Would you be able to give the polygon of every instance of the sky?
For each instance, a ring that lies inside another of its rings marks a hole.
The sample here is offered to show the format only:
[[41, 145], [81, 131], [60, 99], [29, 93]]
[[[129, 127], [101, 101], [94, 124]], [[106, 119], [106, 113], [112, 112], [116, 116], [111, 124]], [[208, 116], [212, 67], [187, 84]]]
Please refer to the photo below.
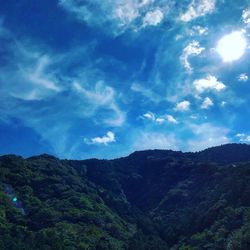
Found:
[[52, 154], [61, 158], [81, 159], [92, 158], [105, 158], [110, 159], [127, 155], [136, 150], [155, 149], [168, 149], [186, 151], [198, 151], [209, 147], [233, 142], [250, 143], [250, 32], [250, 5], [248, 0], [108, 0], [103, 1], [99, 0], [0, 0], [0, 154], [17, 154], [26, 157], [43, 153]]

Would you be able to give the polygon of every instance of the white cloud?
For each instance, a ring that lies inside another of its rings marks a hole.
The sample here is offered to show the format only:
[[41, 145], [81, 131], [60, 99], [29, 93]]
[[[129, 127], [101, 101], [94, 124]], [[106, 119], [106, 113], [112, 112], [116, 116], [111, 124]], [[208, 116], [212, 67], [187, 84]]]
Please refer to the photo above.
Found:
[[215, 104], [213, 102], [209, 97], [206, 97], [202, 103], [201, 108], [203, 109], [207, 109]]
[[171, 115], [166, 115], [166, 120], [171, 123], [176, 124], [178, 124], [178, 121]]
[[122, 1], [121, 3], [117, 5], [117, 7], [113, 10], [113, 14], [114, 16], [118, 21], [120, 26], [126, 26], [128, 25], [137, 18], [140, 14], [139, 13], [139, 8], [141, 7], [134, 2], [132, 1]]
[[188, 60], [190, 56], [196, 56], [202, 53], [205, 49], [206, 48], [200, 47], [199, 41], [193, 41], [190, 43], [184, 48], [181, 58], [180, 58], [183, 65], [184, 65], [185, 69], [191, 72], [192, 70], [192, 68]]
[[192, 1], [188, 7], [188, 10], [180, 16], [180, 20], [184, 22], [188, 22], [201, 16], [203, 16], [207, 14], [211, 14], [214, 10], [216, 6], [216, 0], [192, 0]]
[[174, 124], [178, 124], [178, 121], [171, 115], [159, 116], [158, 118], [154, 113], [150, 112], [148, 112], [144, 114], [141, 117], [141, 118], [146, 119], [153, 122], [160, 124], [162, 124], [167, 121], [168, 122]]
[[155, 10], [147, 12], [143, 19], [143, 25], [142, 25], [143, 27], [148, 26], [155, 26], [161, 23], [164, 17], [164, 16], [163, 12], [159, 9], [155, 9]]
[[243, 73], [239, 75], [238, 80], [242, 82], [247, 82], [248, 80], [248, 75], [244, 73]]
[[198, 115], [194, 114], [190, 116], [191, 119], [196, 120], [198, 119]]
[[108, 145], [108, 144], [116, 141], [115, 136], [115, 134], [113, 132], [109, 131], [108, 130], [107, 134], [102, 137], [97, 137], [89, 139], [91, 140], [85, 139], [85, 143], [90, 144], [99, 144]]
[[176, 104], [175, 110], [180, 111], [186, 111], [190, 109], [190, 102], [186, 100], [183, 101]]
[[165, 120], [164, 118], [156, 118], [155, 122], [156, 120], [156, 123], [162, 124], [166, 121]]
[[250, 9], [245, 9], [244, 11], [243, 9], [242, 18], [243, 22], [248, 25], [250, 24]]
[[198, 35], [207, 35], [208, 33], [208, 29], [207, 27], [203, 27], [198, 25], [194, 25], [196, 26], [193, 26], [189, 32], [189, 35], [193, 36]]
[[149, 120], [154, 121], [155, 121], [155, 115], [151, 112], [150, 112], [143, 114], [142, 117]]
[[204, 91], [211, 90], [220, 91], [226, 88], [226, 87], [222, 82], [218, 81], [216, 77], [209, 75], [208, 77], [203, 79], [195, 80], [194, 83], [193, 82], [195, 88], [199, 93], [203, 93]]
[[205, 124], [200, 124], [190, 125], [191, 129], [192, 130], [194, 134], [194, 138], [189, 140], [188, 142], [188, 146], [189, 150], [194, 151], [198, 151], [206, 149], [206, 148], [220, 145], [228, 143], [231, 141], [228, 137], [229, 130], [227, 128], [215, 126], [209, 123], [203, 123]]
[[245, 133], [239, 133], [235, 135], [237, 136], [235, 137], [238, 137], [240, 142], [250, 142], [250, 135], [246, 135]]

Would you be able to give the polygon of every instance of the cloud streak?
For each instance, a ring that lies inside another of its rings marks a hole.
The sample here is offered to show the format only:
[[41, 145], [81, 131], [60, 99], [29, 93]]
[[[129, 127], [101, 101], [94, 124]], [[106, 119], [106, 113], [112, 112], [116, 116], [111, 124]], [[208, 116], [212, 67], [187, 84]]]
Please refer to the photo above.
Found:
[[[159, 6], [154, 8], [154, 0], [146, 0], [142, 1], [138, 0], [134, 0], [104, 1], [100, 3], [98, 0], [76, 1], [78, 0], [59, 0], [58, 5], [70, 13], [74, 16], [80, 21], [92, 26], [103, 28], [103, 25], [109, 27], [106, 31], [107, 33], [111, 32], [114, 35], [118, 35], [130, 29], [131, 30], [137, 31], [141, 28], [144, 28], [148, 26], [156, 26], [161, 23], [164, 17], [163, 12]], [[151, 8], [153, 10], [146, 11]]]

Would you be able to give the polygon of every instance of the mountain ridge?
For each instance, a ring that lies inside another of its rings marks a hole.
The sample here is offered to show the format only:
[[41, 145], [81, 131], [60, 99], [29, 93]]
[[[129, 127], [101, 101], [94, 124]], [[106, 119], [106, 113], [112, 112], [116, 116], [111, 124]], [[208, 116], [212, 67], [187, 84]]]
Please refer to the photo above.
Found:
[[[95, 160], [104, 160], [111, 161], [125, 158], [139, 154], [145, 154], [153, 152], [162, 153], [178, 153], [190, 155], [198, 155], [220, 149], [233, 148], [231, 147], [237, 148], [241, 148], [239, 149], [245, 148], [245, 150], [250, 151], [250, 144], [244, 143], [229, 143], [220, 145], [216, 146], [213, 146], [202, 150], [196, 151], [185, 151], [166, 149], [151, 149], [141, 150], [135, 151], [125, 156], [115, 158], [111, 159], [99, 158], [95, 158], [80, 159], [82, 160], [76, 159], [71, 159], [76, 161]], [[61, 160], [67, 160], [67, 158], [62, 158], [46, 153], [41, 153], [43, 154], [33, 155], [35, 156], [24, 157], [20, 155], [12, 154], [4, 154], [0, 155], [0, 157], [5, 156], [13, 156], [20, 157], [24, 159], [27, 159], [36, 157], [55, 158]]]

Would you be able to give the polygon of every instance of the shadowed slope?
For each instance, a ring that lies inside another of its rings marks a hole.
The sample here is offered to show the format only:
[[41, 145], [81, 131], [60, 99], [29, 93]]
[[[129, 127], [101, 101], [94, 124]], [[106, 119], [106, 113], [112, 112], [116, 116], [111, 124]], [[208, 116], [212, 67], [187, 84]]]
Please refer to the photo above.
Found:
[[[0, 249], [7, 249], [131, 249], [235, 249], [250, 249], [250, 163], [250, 146], [242, 144], [229, 144], [194, 153], [185, 153], [168, 150], [149, 150], [136, 152], [126, 157], [113, 160], [101, 160], [93, 159], [81, 161], [69, 160], [61, 160], [46, 154], [25, 159], [12, 155], [0, 156], [0, 196], [1, 200], [0, 209]], [[5, 186], [9, 186], [26, 212], [22, 214], [6, 190]]]

